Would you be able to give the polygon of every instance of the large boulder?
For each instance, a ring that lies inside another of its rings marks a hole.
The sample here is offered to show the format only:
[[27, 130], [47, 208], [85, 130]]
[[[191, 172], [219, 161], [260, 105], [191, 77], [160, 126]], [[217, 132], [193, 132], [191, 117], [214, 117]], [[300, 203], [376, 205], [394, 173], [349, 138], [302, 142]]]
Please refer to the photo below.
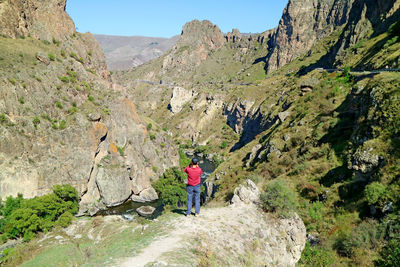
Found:
[[130, 197], [131, 193], [130, 185], [129, 174], [126, 169], [118, 168], [111, 166], [106, 167], [108, 168], [100, 167], [96, 179], [99, 190], [102, 197], [102, 200], [106, 206], [115, 206], [123, 203]]
[[141, 203], [154, 201], [158, 199], [158, 195], [154, 188], [151, 187], [144, 190], [137, 195], [138, 194], [134, 194], [131, 196], [131, 200], [135, 202], [141, 202]]
[[234, 189], [234, 195], [231, 200], [231, 204], [249, 204], [251, 203], [258, 204], [260, 200], [260, 192], [258, 188], [252, 180], [248, 179], [247, 180], [245, 185], [240, 185]]

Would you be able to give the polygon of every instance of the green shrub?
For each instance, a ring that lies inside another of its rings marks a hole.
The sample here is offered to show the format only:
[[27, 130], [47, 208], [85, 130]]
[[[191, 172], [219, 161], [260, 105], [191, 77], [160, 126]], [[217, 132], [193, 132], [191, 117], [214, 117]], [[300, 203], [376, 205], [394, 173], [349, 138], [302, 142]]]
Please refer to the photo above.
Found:
[[346, 257], [353, 257], [357, 248], [365, 249], [369, 249], [378, 247], [380, 242], [383, 235], [379, 228], [377, 223], [373, 220], [368, 220], [363, 222], [348, 233], [340, 233], [334, 245], [334, 247], [340, 255]]
[[71, 57], [75, 59], [77, 59], [78, 58], [76, 53], [75, 52], [71, 52], [70, 54], [70, 58]]
[[88, 98], [88, 99], [90, 102], [94, 102], [94, 100], [95, 100], [93, 96], [89, 95]]
[[40, 123], [40, 118], [36, 116], [35, 118], [34, 116], [33, 123], [35, 128], [37, 128], [37, 127]]
[[267, 184], [265, 192], [262, 193], [260, 197], [261, 199], [261, 205], [264, 210], [268, 212], [276, 212], [279, 216], [287, 217], [291, 215], [295, 211], [297, 207], [297, 203], [295, 193], [290, 189], [289, 189], [284, 181], [280, 179], [277, 179], [272, 181]]
[[312, 220], [317, 221], [321, 220], [323, 218], [325, 211], [324, 204], [321, 202], [317, 201], [310, 204], [308, 211], [308, 214]]
[[152, 129], [152, 123], [148, 123], [147, 125], [147, 129], [148, 131]]
[[312, 247], [308, 241], [302, 253], [301, 258], [299, 262], [300, 266], [311, 266], [315, 267], [324, 266], [330, 266], [334, 263], [335, 259], [334, 258], [334, 254], [330, 251], [318, 248], [319, 247]]
[[184, 153], [180, 148], [178, 152], [179, 154], [179, 159], [180, 167], [183, 168], [184, 168], [190, 164], [191, 160], [192, 159], [189, 159], [185, 153]]
[[55, 56], [54, 55], [50, 53], [49, 55], [48, 53], [48, 56], [51, 61], [55, 61]]
[[58, 225], [65, 227], [71, 222], [73, 218], [72, 214], [77, 213], [79, 205], [78, 202], [78, 193], [71, 185], [58, 185], [53, 188], [53, 193], [31, 199], [23, 199], [21, 195], [16, 198], [8, 197], [4, 206], [1, 211], [4, 217], [3, 225], [0, 229], [0, 234], [6, 234], [8, 238], [14, 238], [23, 237], [25, 241], [28, 241], [35, 237], [37, 232], [50, 230], [53, 226]]
[[0, 123], [2, 124], [7, 122], [8, 120], [4, 113], [3, 113], [1, 114], [0, 115]]
[[202, 154], [206, 155], [210, 152], [211, 148], [209, 146], [205, 145], [200, 145], [196, 147], [194, 151], [197, 153], [204, 153]]
[[167, 145], [163, 142], [160, 144], [161, 148], [163, 148]]
[[66, 51], [62, 49], [60, 52], [61, 56], [65, 58], [66, 56]]
[[69, 83], [70, 80], [69, 79], [67, 76], [61, 76], [63, 77], [59, 76], [58, 77], [61, 81], [65, 83]]
[[16, 83], [15, 79], [10, 78], [8, 79], [9, 81], [12, 85], [16, 85]]
[[61, 120], [59, 123], [58, 129], [62, 130], [65, 129], [66, 129], [66, 121], [65, 120]]
[[52, 40], [53, 44], [54, 44], [58, 46], [60, 45], [60, 41], [57, 41], [53, 36]]
[[364, 191], [365, 197], [369, 205], [375, 205], [382, 206], [387, 199], [387, 193], [386, 186], [378, 182], [374, 182], [368, 185], [367, 185]]
[[155, 140], [156, 138], [156, 137], [155, 133], [150, 133], [150, 135], [149, 135], [151, 140]]
[[225, 149], [228, 145], [226, 141], [223, 141], [220, 146], [221, 149]]
[[164, 205], [171, 206], [175, 206], [179, 203], [186, 203], [187, 194], [186, 193], [186, 186], [184, 182], [187, 177], [186, 174], [181, 171], [176, 166], [167, 170], [153, 185], [154, 188], [157, 192], [161, 201], [162, 201]]
[[392, 240], [383, 248], [380, 254], [381, 258], [379, 259], [375, 262], [375, 266], [380, 267], [385, 267], [400, 266], [400, 241], [398, 240]]
[[25, 102], [24, 98], [23, 97], [19, 98], [19, 100], [20, 104], [24, 104]]
[[63, 107], [62, 103], [59, 101], [56, 102], [56, 107], [60, 109], [64, 108]]
[[57, 225], [65, 228], [66, 227], [71, 224], [72, 221], [74, 217], [69, 211], [67, 211], [60, 216], [55, 223]]
[[393, 36], [400, 36], [400, 21], [396, 21], [398, 22], [392, 24], [389, 28], [389, 34]]

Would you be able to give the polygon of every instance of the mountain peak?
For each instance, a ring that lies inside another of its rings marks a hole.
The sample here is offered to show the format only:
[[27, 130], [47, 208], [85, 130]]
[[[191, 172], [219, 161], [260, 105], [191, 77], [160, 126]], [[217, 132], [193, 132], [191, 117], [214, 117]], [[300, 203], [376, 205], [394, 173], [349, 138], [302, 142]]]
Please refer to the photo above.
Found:
[[209, 48], [212, 49], [221, 47], [224, 43], [224, 38], [222, 33], [218, 26], [214, 24], [207, 20], [200, 21], [198, 20], [195, 20], [188, 22], [183, 26], [181, 35], [177, 45], [183, 46], [186, 45], [194, 46], [205, 45]]

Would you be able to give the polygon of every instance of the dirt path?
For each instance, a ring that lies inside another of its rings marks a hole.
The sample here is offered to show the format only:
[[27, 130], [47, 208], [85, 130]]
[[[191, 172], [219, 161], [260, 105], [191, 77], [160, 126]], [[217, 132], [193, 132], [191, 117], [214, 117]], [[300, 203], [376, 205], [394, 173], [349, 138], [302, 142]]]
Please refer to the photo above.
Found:
[[[270, 261], [275, 264], [282, 258], [296, 258], [300, 255], [298, 249], [286, 251], [288, 247], [297, 245], [297, 236], [288, 233], [293, 230], [293, 222], [288, 224], [280, 220], [275, 219], [269, 215], [262, 212], [254, 205], [246, 205], [236, 206], [232, 205], [227, 207], [211, 208], [202, 208], [200, 217], [188, 216], [190, 217], [181, 216], [172, 221], [173, 230], [167, 234], [157, 239], [135, 256], [123, 259], [117, 266], [141, 267], [147, 264], [156, 262], [176, 266], [193, 266], [193, 262], [184, 262], [183, 258], [177, 265], [177, 258], [171, 255], [180, 255], [183, 249], [187, 251], [198, 251], [188, 257], [197, 261], [203, 252], [206, 258], [213, 254], [219, 259], [223, 259], [223, 266], [241, 266], [246, 265], [257, 266], [266, 265]], [[251, 262], [246, 262], [249, 252]], [[292, 266], [290, 263], [284, 266]]]

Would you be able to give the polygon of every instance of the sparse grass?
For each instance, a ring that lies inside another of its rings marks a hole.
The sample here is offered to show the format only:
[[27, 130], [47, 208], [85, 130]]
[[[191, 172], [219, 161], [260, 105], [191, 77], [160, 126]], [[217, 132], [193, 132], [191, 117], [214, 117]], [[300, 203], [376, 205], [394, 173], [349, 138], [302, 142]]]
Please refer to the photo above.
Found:
[[[125, 222], [117, 222], [111, 223], [100, 220], [96, 217], [92, 219], [92, 223], [86, 222], [84, 227], [80, 230], [83, 238], [77, 239], [66, 236], [64, 232], [60, 229], [54, 230], [52, 234], [55, 236], [61, 235], [64, 239], [64, 244], [58, 244], [57, 240], [53, 238], [40, 242], [40, 236], [29, 243], [18, 246], [13, 254], [13, 260], [8, 264], [22, 266], [72, 266], [76, 265], [81, 266], [97, 266], [105, 264], [116, 264], [116, 260], [129, 256], [136, 255], [144, 248], [149, 245], [152, 241], [170, 229], [168, 222], [178, 215], [169, 213], [159, 217], [158, 222], [146, 222], [148, 228], [143, 231], [136, 222], [129, 225]], [[100, 244], [86, 236], [89, 229], [93, 229], [93, 233], [102, 237]]]

